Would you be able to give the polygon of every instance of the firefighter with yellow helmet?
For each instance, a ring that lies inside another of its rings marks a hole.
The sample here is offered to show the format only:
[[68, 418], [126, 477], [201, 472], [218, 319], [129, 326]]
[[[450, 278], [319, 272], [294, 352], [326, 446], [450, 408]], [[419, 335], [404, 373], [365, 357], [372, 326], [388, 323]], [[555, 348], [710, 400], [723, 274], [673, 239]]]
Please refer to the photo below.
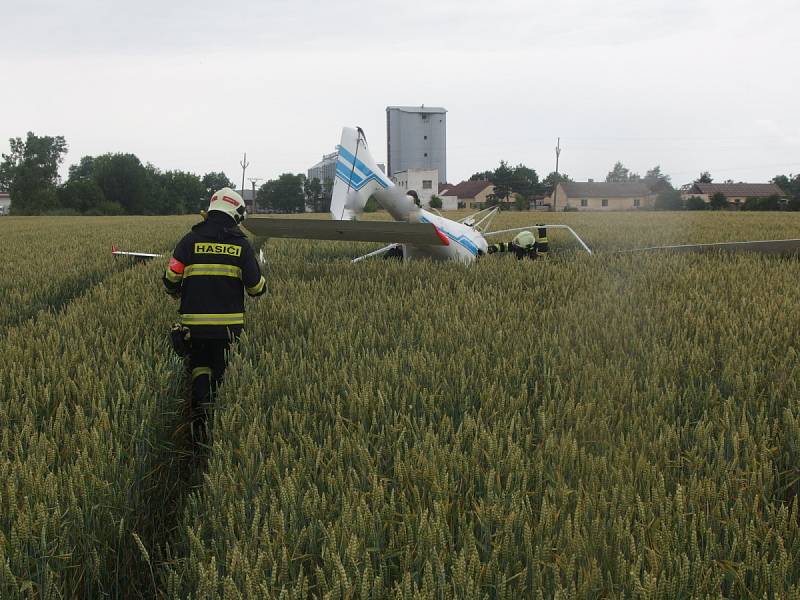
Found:
[[180, 323], [173, 327], [172, 338], [176, 351], [183, 356], [188, 356], [188, 367], [191, 377], [192, 421], [194, 439], [205, 439], [205, 413], [221, 380], [227, 364], [227, 354], [232, 341], [238, 338], [244, 326], [244, 293], [254, 297], [266, 293], [266, 283], [252, 247], [239, 227], [246, 217], [246, 207], [241, 195], [229, 188], [223, 188], [213, 194], [203, 221], [196, 225], [178, 243], [163, 277], [163, 282], [169, 295], [180, 299]]
[[515, 236], [511, 242], [503, 242], [489, 245], [487, 252], [489, 254], [500, 252], [508, 252], [512, 253], [520, 260], [525, 258], [534, 259], [547, 256], [549, 249], [549, 245], [547, 237], [546, 227], [542, 225], [537, 227], [539, 236], [538, 240], [532, 231], [528, 230], [521, 231]]

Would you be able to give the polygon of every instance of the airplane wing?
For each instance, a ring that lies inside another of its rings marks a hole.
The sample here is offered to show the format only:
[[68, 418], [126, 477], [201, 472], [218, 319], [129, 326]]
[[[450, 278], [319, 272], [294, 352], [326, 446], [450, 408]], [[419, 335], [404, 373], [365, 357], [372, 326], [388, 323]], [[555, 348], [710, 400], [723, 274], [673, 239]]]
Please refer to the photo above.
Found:
[[411, 223], [399, 221], [345, 221], [302, 219], [292, 219], [251, 216], [241, 225], [255, 235], [265, 237], [374, 242], [401, 243], [434, 246], [449, 245], [449, 240], [432, 223]]
[[658, 246], [636, 249], [620, 251], [620, 253], [654, 251], [666, 251], [682, 253], [696, 253], [724, 251], [729, 252], [754, 252], [768, 254], [783, 254], [800, 253], [800, 239], [787, 239], [783, 240], [766, 240], [697, 244]]

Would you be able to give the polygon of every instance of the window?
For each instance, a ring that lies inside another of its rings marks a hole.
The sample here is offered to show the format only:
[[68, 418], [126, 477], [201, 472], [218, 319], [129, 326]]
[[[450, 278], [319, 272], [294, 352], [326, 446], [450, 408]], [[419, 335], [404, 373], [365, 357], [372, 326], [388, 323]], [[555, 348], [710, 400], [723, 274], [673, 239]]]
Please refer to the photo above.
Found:
[[425, 189], [432, 189], [432, 180], [423, 180], [422, 183], [422, 188]]
[[428, 157], [428, 153], [426, 153], [428, 152], [424, 153], [424, 157]]
[[601, 206], [603, 207], [607, 207], [608, 205], [608, 199], [602, 199], [601, 202]]
[[639, 198], [635, 198], [633, 203], [634, 207], [640, 207], [640, 200]]
[[581, 199], [580, 203], [581, 207], [587, 207], [588, 205], [588, 199]]
[[424, 140], [427, 140], [428, 138], [428, 136], [426, 135], [424, 135]]

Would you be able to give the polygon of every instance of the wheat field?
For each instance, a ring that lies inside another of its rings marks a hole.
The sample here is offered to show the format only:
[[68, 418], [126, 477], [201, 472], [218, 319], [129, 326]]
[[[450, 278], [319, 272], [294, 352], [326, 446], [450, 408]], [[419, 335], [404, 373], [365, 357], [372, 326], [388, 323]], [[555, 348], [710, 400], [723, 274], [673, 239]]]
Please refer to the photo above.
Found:
[[168, 253], [194, 218], [3, 218], [0, 233], [14, 251], [5, 257], [0, 286], [0, 598], [800, 598], [800, 259], [757, 256], [617, 254], [613, 251], [657, 244], [800, 237], [800, 215], [780, 213], [503, 214], [497, 218], [496, 229], [526, 224], [533, 219], [571, 225], [597, 253], [587, 257], [562, 232], [551, 232], [552, 257], [528, 262], [494, 254], [473, 265], [373, 260], [352, 265], [350, 259], [379, 245], [270, 239], [265, 245], [268, 296], [247, 302], [247, 324], [218, 395], [208, 454], [198, 461], [185, 442], [183, 365], [169, 348], [166, 333], [177, 306], [160, 288], [165, 259], [140, 264], [111, 258], [110, 246]]

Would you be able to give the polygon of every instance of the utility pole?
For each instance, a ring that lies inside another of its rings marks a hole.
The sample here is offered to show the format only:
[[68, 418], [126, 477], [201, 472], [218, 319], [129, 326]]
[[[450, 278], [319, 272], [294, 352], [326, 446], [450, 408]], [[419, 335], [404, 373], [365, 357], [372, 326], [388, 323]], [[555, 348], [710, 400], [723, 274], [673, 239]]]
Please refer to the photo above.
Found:
[[256, 178], [250, 177], [252, 178], [248, 178], [252, 185], [253, 194], [252, 198], [253, 204], [253, 213], [257, 213], [256, 198], [256, 183], [262, 179], [263, 178]]
[[250, 163], [248, 162], [247, 161], [246, 157], [246, 153], [245, 151], [243, 161], [240, 161], [240, 165], [242, 168], [242, 179], [241, 188], [243, 194], [244, 192], [245, 172]]
[[553, 190], [552, 203], [553, 211], [556, 212], [556, 197], [557, 187], [560, 179], [559, 174], [559, 159], [561, 151], [560, 142], [560, 137], [558, 137], [557, 146], [555, 149], [556, 159], [555, 174], [556, 174], [554, 186]]

